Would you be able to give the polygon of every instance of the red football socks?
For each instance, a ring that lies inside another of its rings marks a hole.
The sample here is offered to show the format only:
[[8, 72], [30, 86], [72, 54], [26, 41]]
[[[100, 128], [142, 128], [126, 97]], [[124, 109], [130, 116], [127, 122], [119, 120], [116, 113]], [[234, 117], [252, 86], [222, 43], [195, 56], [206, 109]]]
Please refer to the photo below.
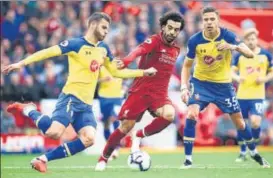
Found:
[[116, 129], [110, 136], [105, 147], [103, 151], [103, 157], [104, 159], [102, 160], [108, 159], [111, 155], [114, 150], [119, 144], [122, 138], [125, 137], [126, 134], [122, 133], [119, 129]]
[[148, 125], [143, 129], [137, 131], [136, 135], [138, 136], [136, 137], [140, 137], [143, 138], [143, 137], [152, 135], [158, 133], [164, 129], [169, 125], [173, 122], [171, 122], [161, 117], [159, 117], [155, 119]]

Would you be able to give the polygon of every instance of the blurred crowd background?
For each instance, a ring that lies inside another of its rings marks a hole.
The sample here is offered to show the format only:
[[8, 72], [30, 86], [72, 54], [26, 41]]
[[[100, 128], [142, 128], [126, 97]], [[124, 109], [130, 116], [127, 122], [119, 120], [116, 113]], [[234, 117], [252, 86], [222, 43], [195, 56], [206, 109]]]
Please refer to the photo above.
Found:
[[[123, 1], [111, 2], [91, 1], [93, 2], [81, 1], [68, 1], [64, 2], [42, 1], [22, 1], [20, 2], [1, 2], [1, 16], [0, 20], [1, 28], [1, 66], [17, 62], [37, 51], [59, 43], [63, 40], [84, 35], [86, 28], [86, 22], [88, 17], [94, 12], [99, 11], [103, 11], [111, 15], [113, 21], [111, 25], [111, 29], [105, 41], [110, 47], [114, 55], [121, 58], [128, 54], [132, 49], [142, 42], [150, 35], [160, 31], [158, 20], [163, 13], [172, 10], [178, 11], [185, 16], [186, 24], [185, 28], [181, 33], [177, 41], [182, 50], [176, 64], [170, 86], [170, 90], [179, 91], [181, 66], [183, 62], [185, 53], [185, 47], [190, 36], [201, 29], [200, 7], [209, 4], [217, 8], [226, 9], [273, 9], [273, 2], [251, 2], [247, 1], [225, 2], [215, 2], [209, 3], [205, 2], [177, 1], [173, 2], [171, 1], [143, 3]], [[13, 101], [33, 101], [39, 104], [40, 99], [57, 98], [66, 80], [68, 70], [66, 56], [61, 56], [34, 64], [5, 76], [1, 74], [1, 133], [18, 133], [25, 132], [28, 127], [36, 127], [29, 120], [14, 118], [5, 111], [7, 103]], [[222, 114], [216, 107], [212, 106], [200, 115], [198, 138], [197, 142], [201, 145], [212, 144], [232, 144], [236, 134], [235, 130], [227, 116]], [[273, 144], [273, 85], [269, 83], [267, 86], [267, 105], [262, 126], [262, 139], [264, 144]], [[182, 134], [184, 112], [178, 112], [178, 133]], [[273, 54], [273, 43], [270, 43], [268, 50]], [[243, 28], [251, 27], [251, 24], [247, 23], [243, 24]], [[131, 67], [136, 67], [134, 63]]]

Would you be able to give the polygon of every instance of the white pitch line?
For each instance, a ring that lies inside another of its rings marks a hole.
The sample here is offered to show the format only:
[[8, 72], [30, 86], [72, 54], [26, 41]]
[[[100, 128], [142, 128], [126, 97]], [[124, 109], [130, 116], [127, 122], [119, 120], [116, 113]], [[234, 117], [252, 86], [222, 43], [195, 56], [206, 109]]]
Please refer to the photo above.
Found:
[[[241, 167], [235, 166], [221, 167], [217, 167], [210, 165], [205, 166], [203, 165], [196, 165], [189, 169], [253, 169], [254, 168], [258, 169], [255, 167]], [[93, 169], [96, 167], [94, 166], [48, 166], [49, 169]], [[154, 165], [156, 166], [152, 166], [151, 169], [179, 169], [179, 167], [177, 166], [159, 165]], [[25, 167], [15, 166], [5, 166], [1, 168], [4, 169], [31, 169], [31, 167], [23, 166]], [[116, 166], [107, 166], [107, 169], [131, 169], [127, 166], [118, 165]]]

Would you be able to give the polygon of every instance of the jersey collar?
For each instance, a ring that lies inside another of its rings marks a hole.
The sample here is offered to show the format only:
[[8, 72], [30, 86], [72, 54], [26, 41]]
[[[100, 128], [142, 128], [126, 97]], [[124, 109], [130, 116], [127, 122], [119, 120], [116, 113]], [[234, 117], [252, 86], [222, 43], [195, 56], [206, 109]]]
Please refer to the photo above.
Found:
[[88, 40], [86, 36], [83, 37], [84, 39], [85, 40], [91, 45], [95, 47], [96, 47], [103, 41], [99, 41], [95, 44], [94, 44], [90, 41]]

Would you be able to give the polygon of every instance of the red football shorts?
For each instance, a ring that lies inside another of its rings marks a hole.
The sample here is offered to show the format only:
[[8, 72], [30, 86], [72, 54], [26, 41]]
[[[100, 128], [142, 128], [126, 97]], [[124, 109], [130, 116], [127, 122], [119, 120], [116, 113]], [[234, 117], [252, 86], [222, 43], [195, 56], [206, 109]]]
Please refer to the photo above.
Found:
[[121, 120], [126, 119], [131, 120], [135, 120], [139, 121], [146, 110], [147, 110], [153, 113], [159, 108], [167, 104], [172, 105], [172, 103], [168, 96], [163, 94], [164, 95], [158, 95], [154, 96], [145, 94], [138, 92], [133, 92], [135, 93], [130, 93], [128, 97], [122, 107], [119, 114], [118, 119]]

